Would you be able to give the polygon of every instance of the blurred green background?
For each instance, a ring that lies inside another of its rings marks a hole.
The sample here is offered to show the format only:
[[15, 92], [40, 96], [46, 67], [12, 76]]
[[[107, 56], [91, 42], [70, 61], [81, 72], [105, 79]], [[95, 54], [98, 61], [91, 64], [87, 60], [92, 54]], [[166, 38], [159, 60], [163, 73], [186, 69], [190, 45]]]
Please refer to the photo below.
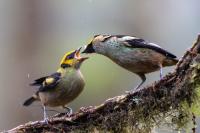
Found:
[[[1, 0], [0, 3], [0, 67], [0, 82], [1, 86], [0, 93], [0, 131], [5, 130], [27, 122], [42, 119], [42, 110], [39, 102], [28, 108], [22, 106], [23, 101], [31, 95], [37, 89], [29, 86], [29, 83], [35, 79], [46, 75], [56, 71], [61, 58], [65, 52], [75, 49], [88, 43], [92, 36], [96, 34], [124, 34], [136, 36], [158, 44], [176, 55], [180, 58], [186, 49], [188, 49], [196, 38], [200, 30], [200, 15], [199, 10], [200, 0], [169, 0], [165, 1], [157, 0], [69, 0]], [[108, 59], [102, 56], [93, 54], [88, 61], [83, 64], [81, 69], [86, 81], [85, 89], [78, 98], [69, 105], [74, 111], [78, 110], [81, 106], [97, 105], [103, 102], [107, 98], [122, 94], [127, 90], [133, 88], [141, 81], [139, 77], [121, 68]], [[155, 72], [147, 75], [147, 81], [145, 85], [150, 84], [159, 79], [159, 72]], [[163, 69], [165, 74], [172, 71], [172, 67]]]

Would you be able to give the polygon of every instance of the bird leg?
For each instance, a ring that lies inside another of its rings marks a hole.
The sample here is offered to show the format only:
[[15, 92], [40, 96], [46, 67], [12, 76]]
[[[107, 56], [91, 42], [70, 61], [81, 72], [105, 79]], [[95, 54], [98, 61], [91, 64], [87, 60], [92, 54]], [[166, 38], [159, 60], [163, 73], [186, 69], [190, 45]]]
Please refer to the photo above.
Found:
[[136, 90], [140, 88], [146, 80], [146, 77], [144, 73], [137, 73], [137, 74], [142, 80], [142, 82], [133, 89]]
[[43, 105], [43, 110], [44, 120], [43, 120], [47, 125], [48, 123], [48, 119], [46, 111], [46, 106]]
[[128, 91], [124, 92], [129, 94], [134, 91], [140, 88], [146, 80], [146, 77], [144, 73], [136, 73], [142, 80], [142, 82], [133, 89], [130, 91]]
[[163, 77], [163, 68], [161, 63], [160, 66], [160, 81]]

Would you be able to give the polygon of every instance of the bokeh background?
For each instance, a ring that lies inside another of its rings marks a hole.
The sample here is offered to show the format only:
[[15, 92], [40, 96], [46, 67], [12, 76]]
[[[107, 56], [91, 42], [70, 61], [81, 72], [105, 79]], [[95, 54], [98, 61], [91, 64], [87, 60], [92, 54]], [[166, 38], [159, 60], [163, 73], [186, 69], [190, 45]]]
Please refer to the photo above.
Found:
[[[6, 130], [26, 122], [42, 119], [42, 110], [39, 102], [28, 108], [22, 106], [23, 101], [31, 95], [36, 89], [29, 86], [30, 82], [37, 78], [54, 72], [58, 67], [59, 62], [64, 53], [70, 50], [75, 49], [83, 45], [87, 44], [91, 37], [96, 34], [126, 34], [136, 36], [158, 44], [169, 51], [175, 54], [180, 58], [183, 54], [185, 50], [189, 48], [197, 36], [200, 31], [200, 15], [199, 10], [200, 0], [168, 0], [164, 1], [158, 0], [70, 0], [0, 0], [0, 80], [1, 87], [0, 90], [0, 131]], [[82, 69], [87, 84], [85, 89], [77, 99], [69, 105], [75, 111], [83, 106], [98, 105], [106, 99], [121, 94], [135, 86], [140, 82], [140, 78], [133, 74], [121, 68], [105, 57], [98, 55], [91, 55], [89, 60], [83, 64]], [[147, 81], [145, 85], [150, 84], [159, 78], [159, 73], [155, 72], [147, 76]], [[164, 69], [165, 74], [171, 71], [173, 67]]]

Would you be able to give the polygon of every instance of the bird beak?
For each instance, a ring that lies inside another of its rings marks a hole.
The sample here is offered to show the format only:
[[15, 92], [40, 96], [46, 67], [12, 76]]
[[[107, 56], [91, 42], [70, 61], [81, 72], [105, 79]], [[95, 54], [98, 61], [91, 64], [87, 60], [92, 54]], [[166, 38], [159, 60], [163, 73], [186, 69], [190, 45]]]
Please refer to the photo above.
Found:
[[75, 54], [75, 58], [80, 58], [80, 52], [82, 48], [81, 46], [80, 48], [76, 50]]
[[76, 58], [81, 62], [82, 62], [89, 58], [90, 57], [82, 57], [80, 56], [80, 52], [82, 47], [80, 47], [77, 51], [76, 49], [75, 58]]
[[81, 62], [85, 61], [86, 60], [90, 58], [88, 57], [82, 57], [78, 60]]
[[91, 43], [89, 44], [88, 44], [82, 53], [95, 53], [95, 51], [93, 47], [93, 44]]

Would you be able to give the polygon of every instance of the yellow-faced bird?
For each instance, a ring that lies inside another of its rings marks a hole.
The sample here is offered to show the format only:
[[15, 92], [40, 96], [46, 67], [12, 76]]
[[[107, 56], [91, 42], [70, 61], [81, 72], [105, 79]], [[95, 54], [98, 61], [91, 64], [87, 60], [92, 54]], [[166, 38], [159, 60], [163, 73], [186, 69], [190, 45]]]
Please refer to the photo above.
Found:
[[47, 117], [46, 110], [46, 106], [53, 107], [61, 106], [62, 107], [71, 111], [69, 112], [72, 113], [72, 110], [68, 107], [66, 107], [66, 103], [67, 104], [73, 100], [80, 94], [83, 89], [85, 84], [82, 73], [81, 74], [80, 68], [81, 64], [89, 57], [81, 57], [80, 54], [80, 49], [70, 52], [66, 53], [62, 59], [60, 65], [59, 69], [54, 73], [48, 76], [42, 77], [38, 79], [37, 79], [30, 85], [33, 86], [39, 86], [37, 92], [31, 97], [25, 101], [23, 105], [25, 106], [29, 106], [31, 104], [35, 101], [39, 101], [42, 103], [44, 111], [44, 120], [46, 123], [48, 119]]
[[81, 53], [97, 53], [105, 56], [109, 58], [117, 64], [126, 69], [138, 75], [142, 80], [142, 82], [134, 89], [137, 89], [145, 82], [146, 78], [145, 74], [159, 70], [160, 70], [160, 76], [162, 79], [162, 68], [166, 66], [170, 66], [175, 65], [178, 61], [178, 60], [175, 55], [169, 52], [157, 45], [153, 43], [146, 42], [145, 40], [138, 38], [130, 36], [124, 35], [96, 35], [92, 40], [86, 47], [84, 51]]

